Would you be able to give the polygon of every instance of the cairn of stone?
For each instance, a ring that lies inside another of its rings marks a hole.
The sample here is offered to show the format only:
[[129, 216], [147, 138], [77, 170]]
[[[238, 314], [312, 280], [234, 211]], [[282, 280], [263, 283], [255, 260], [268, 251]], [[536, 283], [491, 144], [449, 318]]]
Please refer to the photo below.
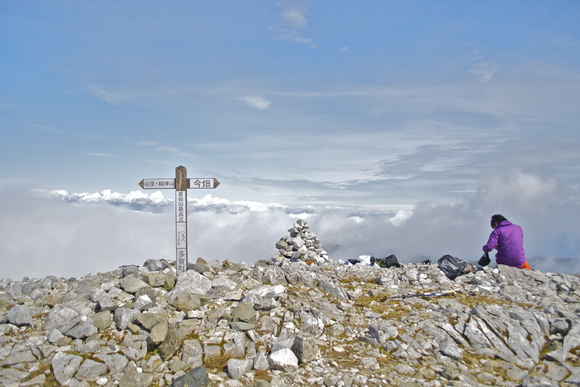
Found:
[[322, 249], [320, 239], [311, 231], [309, 226], [306, 221], [302, 219], [298, 219], [289, 230], [289, 236], [283, 236], [276, 244], [278, 252], [272, 255], [272, 260], [276, 262], [286, 259], [293, 261], [304, 261], [308, 263], [321, 262], [327, 262], [330, 260], [326, 251]]

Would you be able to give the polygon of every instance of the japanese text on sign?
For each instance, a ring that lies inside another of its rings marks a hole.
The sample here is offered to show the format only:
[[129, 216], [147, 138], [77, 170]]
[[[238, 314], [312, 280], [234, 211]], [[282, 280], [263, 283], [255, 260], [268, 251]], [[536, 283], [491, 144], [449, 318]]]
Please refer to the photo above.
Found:
[[213, 183], [214, 183], [213, 179], [194, 179], [196, 180], [191, 179], [194, 181], [191, 181], [191, 188], [213, 188]]
[[148, 180], [143, 180], [143, 188], [147, 189], [152, 188], [175, 188], [175, 179], [146, 179]]
[[187, 250], [185, 249], [177, 249], [177, 269], [178, 273], [186, 272], [187, 268]]
[[186, 195], [185, 191], [176, 191], [176, 222], [185, 222], [186, 220]]

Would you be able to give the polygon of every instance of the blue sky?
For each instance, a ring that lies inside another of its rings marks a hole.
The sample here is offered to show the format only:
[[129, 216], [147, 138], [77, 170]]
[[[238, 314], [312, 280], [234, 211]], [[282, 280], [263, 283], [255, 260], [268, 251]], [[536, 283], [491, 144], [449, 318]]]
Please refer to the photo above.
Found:
[[[196, 201], [210, 193], [211, 211], [230, 206], [252, 210], [285, 207], [281, 230], [269, 231], [280, 237], [291, 224], [285, 217], [296, 211], [344, 211], [342, 219], [365, 219], [378, 234], [364, 233], [341, 258], [366, 250], [407, 252], [421, 240], [434, 239], [423, 251], [414, 251], [409, 259], [450, 250], [459, 229], [466, 234], [458, 253], [477, 255], [487, 235], [488, 216], [499, 211], [530, 232], [528, 255], [578, 257], [580, 157], [580, 4], [576, 1], [203, 1], [98, 1], [4, 1], [0, 2], [0, 192], [5, 207], [28, 198], [14, 216], [30, 217], [19, 234], [29, 233], [26, 224], [37, 223], [36, 238], [48, 237], [55, 224], [41, 222], [27, 204], [38, 199], [48, 208], [53, 202], [14, 193], [36, 189], [45, 192], [66, 191], [66, 203], [77, 207], [87, 195], [110, 206], [107, 190], [129, 202], [143, 192], [137, 185], [142, 178], [173, 177], [176, 165], [186, 165], [190, 177], [217, 177], [222, 184], [215, 191], [189, 194]], [[424, 232], [405, 243], [383, 220], [405, 218], [397, 230], [408, 237], [403, 224], [423, 224]], [[28, 255], [13, 236], [4, 242], [3, 258]], [[220, 212], [212, 214], [226, 228], [237, 223]], [[359, 233], [362, 221], [346, 223], [341, 231]], [[3, 230], [13, 230], [18, 222], [4, 215]], [[324, 216], [311, 214], [311, 221], [325, 231]], [[433, 227], [443, 227], [450, 234], [434, 237]], [[61, 254], [73, 249], [73, 241], [63, 241]], [[206, 242], [212, 245], [225, 233], [223, 228]], [[276, 243], [267, 239], [263, 242], [265, 251]], [[345, 239], [328, 230], [327, 238]], [[173, 194], [164, 190], [163, 195], [170, 201]]]

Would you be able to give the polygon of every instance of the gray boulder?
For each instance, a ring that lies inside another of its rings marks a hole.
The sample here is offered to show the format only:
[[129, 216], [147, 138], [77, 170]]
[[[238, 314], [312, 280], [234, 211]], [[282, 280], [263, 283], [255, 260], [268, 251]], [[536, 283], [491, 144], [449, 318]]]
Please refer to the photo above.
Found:
[[107, 373], [108, 369], [104, 363], [98, 362], [90, 359], [86, 359], [81, 365], [78, 370], [75, 377], [80, 380], [84, 380], [94, 382], [101, 376]]
[[123, 279], [120, 284], [122, 289], [126, 292], [132, 294], [136, 293], [136, 292], [142, 288], [149, 287], [149, 285], [143, 281], [136, 277], [132, 276], [128, 276]]
[[82, 320], [78, 322], [78, 323], [65, 333], [66, 335], [71, 337], [75, 339], [83, 339], [92, 336], [98, 332], [97, 327], [93, 324], [93, 320], [85, 317], [84, 321]]
[[288, 348], [285, 348], [278, 351], [273, 352], [268, 356], [268, 360], [270, 368], [276, 370], [281, 370], [287, 372], [291, 372], [298, 367], [298, 359], [292, 350]]
[[158, 287], [162, 286], [165, 282], [165, 275], [162, 273], [157, 272], [153, 272], [151, 273], [147, 273], [143, 274], [143, 281], [147, 283], [149, 285], [154, 287]]
[[98, 329], [105, 329], [111, 326], [112, 320], [113, 322], [112, 314], [109, 310], [104, 310], [93, 315], [92, 318], [94, 326]]
[[169, 298], [169, 302], [172, 303], [176, 297], [184, 293], [189, 293], [196, 294], [204, 296], [211, 288], [211, 280], [204, 276], [192, 270], [189, 270], [185, 272], [178, 275], [177, 281], [175, 285], [172, 290], [168, 294]]
[[176, 308], [181, 311], [187, 312], [188, 311], [195, 310], [199, 309], [202, 305], [202, 297], [198, 294], [184, 292], [178, 294], [171, 299], [171, 304]]
[[145, 329], [145, 330], [150, 331], [157, 325], [164, 322], [167, 323], [167, 318], [161, 315], [153, 313], [142, 313], [135, 316], [134, 322]]
[[183, 375], [177, 378], [172, 382], [171, 387], [205, 387], [209, 385], [209, 377], [206, 369], [202, 366], [195, 368]]
[[51, 362], [54, 378], [62, 385], [69, 385], [74, 376], [79, 368], [83, 360], [84, 359], [80, 356], [69, 354], [62, 352], [58, 352], [54, 357]]
[[30, 308], [24, 305], [16, 305], [9, 310], [8, 315], [8, 321], [12, 324], [19, 326], [32, 325], [32, 313]]
[[440, 344], [440, 350], [444, 355], [456, 360], [460, 359], [462, 355], [462, 351], [452, 339], [448, 337]]
[[9, 354], [2, 360], [0, 362], [0, 366], [6, 366], [6, 367], [24, 363], [32, 363], [37, 360], [30, 348], [22, 345], [18, 345], [11, 349], [13, 350], [8, 350]]
[[[131, 324], [140, 313], [139, 310], [120, 307], [115, 310], [114, 315], [114, 320], [118, 329], [122, 330], [126, 329], [129, 324]], [[126, 278], [131, 278], [130, 276]]]
[[319, 348], [314, 337], [308, 336], [298, 336], [294, 338], [293, 343], [291, 349], [297, 357], [299, 363], [304, 364], [308, 363], [315, 360], [319, 360], [321, 357], [321, 353]]
[[229, 376], [233, 379], [237, 380], [241, 378], [247, 372], [251, 371], [253, 363], [252, 359], [237, 359], [233, 358], [228, 360], [227, 365], [227, 371]]
[[257, 320], [256, 313], [251, 303], [246, 302], [240, 302], [232, 311], [232, 322], [242, 322], [250, 324], [255, 324]]
[[150, 297], [148, 295], [144, 294], [144, 295], [139, 296], [135, 301], [133, 305], [134, 308], [140, 311], [143, 311], [148, 309], [154, 306], [154, 304]]
[[145, 262], [143, 266], [148, 270], [152, 272], [164, 270], [164, 269], [169, 268], [169, 266], [166, 261], [159, 260], [155, 259], [150, 259], [146, 261]]
[[254, 357], [253, 367], [255, 370], [262, 371], [268, 370], [270, 367], [266, 353], [265, 349], [264, 348], [260, 348], [257, 353], [255, 359]]

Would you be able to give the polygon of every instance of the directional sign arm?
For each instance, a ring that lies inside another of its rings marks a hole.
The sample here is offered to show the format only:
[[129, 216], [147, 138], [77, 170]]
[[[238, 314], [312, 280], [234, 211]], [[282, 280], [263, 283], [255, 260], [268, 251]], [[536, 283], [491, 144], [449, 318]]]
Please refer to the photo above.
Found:
[[165, 179], [161, 178], [159, 179], [144, 179], [138, 184], [144, 189], [175, 189], [175, 179], [173, 178], [167, 178]]
[[220, 184], [220, 182], [215, 178], [188, 178], [187, 181], [187, 188], [190, 189], [213, 189], [217, 188]]

